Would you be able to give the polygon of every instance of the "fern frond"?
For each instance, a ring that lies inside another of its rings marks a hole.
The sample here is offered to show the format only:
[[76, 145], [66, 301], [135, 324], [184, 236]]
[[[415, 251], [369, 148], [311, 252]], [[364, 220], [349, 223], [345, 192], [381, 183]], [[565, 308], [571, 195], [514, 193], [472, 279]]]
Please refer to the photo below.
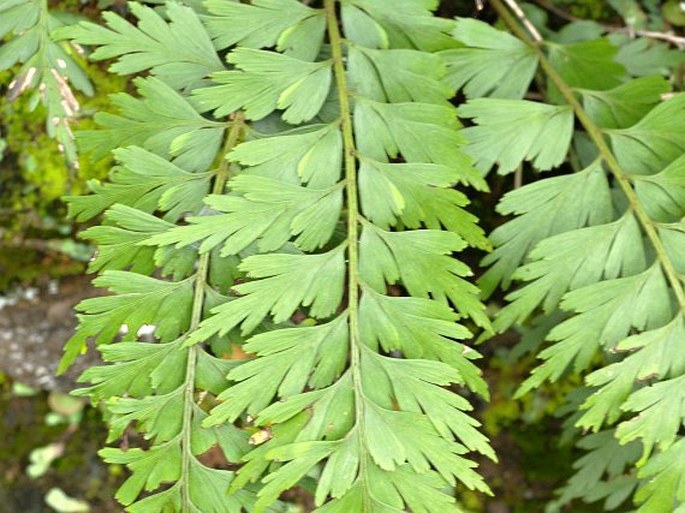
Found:
[[497, 207], [498, 212], [503, 215], [516, 215], [513, 219], [493, 231], [490, 237], [496, 249], [484, 258], [482, 264], [489, 266], [479, 283], [487, 294], [500, 284], [505, 289], [509, 288], [514, 273], [537, 244], [548, 237], [587, 226], [591, 226], [610, 222], [614, 214], [609, 183], [598, 160], [583, 170], [569, 175], [564, 175], [534, 182], [519, 189], [510, 192], [504, 196]]
[[[146, 212], [142, 203], [133, 208], [119, 203], [108, 209], [106, 217], [112, 225], [91, 228], [86, 234], [101, 244], [102, 255], [92, 264], [99, 268], [125, 267], [142, 268], [124, 253], [127, 249], [140, 250], [147, 258], [142, 269], [149, 273], [157, 267], [174, 274], [177, 281], [162, 281], [129, 271], [107, 270], [95, 281], [96, 285], [108, 287], [115, 295], [84, 300], [79, 306], [82, 311], [79, 329], [67, 346], [62, 366], [68, 365], [83, 348], [88, 338], [95, 337], [107, 365], [90, 368], [79, 378], [92, 384], [75, 393], [105, 402], [111, 416], [109, 441], [115, 441], [131, 424], [150, 441], [150, 448], [124, 450], [108, 448], [99, 452], [106, 462], [126, 465], [132, 473], [117, 494], [117, 498], [129, 511], [150, 512], [176, 511], [199, 512], [234, 512], [251, 511], [255, 500], [254, 492], [242, 489], [229, 497], [225, 493], [234, 476], [234, 472], [209, 468], [198, 457], [216, 446], [228, 461], [238, 461], [248, 449], [248, 433], [230, 424], [208, 428], [201, 426], [207, 417], [201, 394], [219, 394], [225, 387], [224, 377], [238, 362], [218, 359], [202, 347], [186, 345], [188, 337], [196, 331], [206, 311], [225, 288], [226, 275], [215, 282], [216, 267], [231, 277], [236, 274], [231, 269], [232, 262], [210, 263], [221, 258], [214, 252], [200, 255], [191, 248], [174, 252], [166, 248], [150, 248], [139, 245], [155, 234], [165, 232], [176, 226]], [[194, 176], [160, 157], [138, 148], [127, 150], [130, 164], [141, 171], [138, 182], [148, 189], [159, 184], [155, 168], [174, 168], [183, 175]], [[200, 198], [206, 195], [210, 180], [215, 194], [223, 191], [228, 177], [228, 161], [224, 161], [216, 172], [205, 172], [207, 185]], [[144, 325], [154, 325], [155, 343], [134, 342], [138, 329]], [[225, 153], [234, 147], [242, 131], [242, 121], [232, 123], [225, 146]], [[108, 202], [108, 184], [85, 200]], [[123, 342], [110, 344], [123, 324], [130, 330]], [[183, 211], [197, 211], [197, 205], [186, 204]], [[148, 212], [154, 212], [158, 208], [154, 203]], [[142, 492], [153, 492], [141, 499]]]
[[[104, 271], [95, 284], [106, 285], [116, 294], [82, 302], [81, 326], [68, 348], [65, 365], [94, 337], [107, 364], [87, 370], [81, 379], [91, 384], [77, 393], [105, 403], [110, 415], [110, 442], [132, 426], [149, 440], [148, 448], [102, 450], [105, 461], [126, 465], [132, 473], [116, 497], [131, 511], [233, 512], [270, 510], [283, 492], [314, 472], [321, 472], [314, 499], [320, 512], [422, 511], [432, 513], [459, 512], [453, 492], [458, 485], [489, 494], [468, 453], [477, 452], [496, 458], [466, 399], [448, 388], [458, 385], [487, 398], [487, 386], [473, 360], [481, 356], [464, 342], [473, 335], [467, 325], [491, 329], [467, 266], [452, 256], [469, 245], [485, 248], [489, 245], [474, 217], [465, 211], [467, 195], [452, 188], [456, 183], [486, 190], [487, 184], [462, 149], [463, 141], [440, 51], [454, 48], [453, 22], [433, 17], [434, 2], [422, 0], [326, 0], [321, 10], [293, 1], [257, 0], [251, 3], [211, 0], [206, 17], [173, 3], [167, 4], [168, 22], [148, 8], [132, 4], [138, 27], [110, 14], [107, 29], [85, 24], [61, 36], [99, 46], [93, 58], [119, 58], [111, 70], [122, 73], [150, 70], [154, 77], [136, 81], [141, 100], [123, 94], [114, 98], [121, 114], [99, 116], [104, 130], [83, 134], [84, 143], [101, 154], [113, 146], [118, 163], [106, 184], [92, 183], [93, 195], [70, 199], [72, 215], [84, 220], [105, 212], [105, 225], [89, 229], [85, 235], [99, 243], [100, 253], [90, 267]], [[217, 445], [228, 461], [244, 463], [237, 472], [209, 469], [197, 457]], [[254, 358], [226, 362], [209, 351], [220, 343], [226, 350], [243, 336]], [[142, 324], [155, 325], [154, 342], [134, 342]], [[222, 133], [226, 138], [218, 169], [211, 168]], [[225, 70], [211, 45], [227, 50]], [[114, 341], [122, 323], [130, 328], [124, 341]], [[198, 43], [180, 51], [174, 37]], [[172, 275], [165, 281], [137, 273]]]
[[107, 224], [100, 226], [94, 226], [82, 232], [81, 236], [94, 242], [98, 247], [98, 252], [89, 264], [89, 273], [107, 270], [129, 270], [137, 274], [150, 275], [157, 266], [160, 270], [163, 276], [173, 275], [173, 280], [180, 280], [190, 275], [196, 260], [196, 251], [192, 248], [170, 252], [167, 247], [158, 249], [141, 246], [140, 243], [155, 235], [167, 231], [175, 225], [142, 211], [119, 203], [107, 210], [104, 217]]
[[[232, 13], [244, 21], [232, 42], [258, 47], [273, 43], [280, 26], [274, 13], [296, 25], [324, 14], [331, 58], [312, 62], [298, 53], [237, 48], [226, 59], [239, 69], [213, 75], [216, 84], [194, 94], [204, 108], [220, 116], [244, 107], [247, 119], [258, 120], [276, 114], [289, 123], [308, 123], [296, 129], [255, 135], [227, 155], [245, 167], [228, 184], [229, 194], [206, 198], [214, 215], [189, 218], [189, 224], [153, 236], [142, 244], [182, 247], [196, 245], [205, 254], [219, 246], [223, 255], [235, 255], [251, 247], [262, 253], [243, 258], [240, 268], [247, 280], [231, 287], [236, 296], [217, 306], [185, 342], [194, 346], [238, 328], [248, 337], [268, 318], [280, 325], [300, 311], [310, 318], [299, 326], [269, 330], [249, 338], [244, 348], [256, 357], [229, 372], [229, 385], [203, 425], [221, 426], [247, 416], [269, 433], [265, 440], [256, 436], [232, 487], [234, 491], [263, 477], [254, 511], [262, 511], [316, 467], [323, 469], [316, 491], [317, 511], [358, 512], [413, 510], [431, 512], [459, 511], [445, 490], [459, 482], [472, 489], [489, 491], [465, 453], [474, 450], [495, 457], [476, 421], [468, 416], [469, 402], [444, 388], [455, 383], [487, 396], [487, 388], [472, 360], [479, 354], [456, 341], [472, 336], [469, 330], [455, 322], [464, 317], [488, 327], [476, 287], [464, 280], [471, 270], [450, 256], [468, 245], [488, 246], [473, 217], [462, 209], [468, 200], [450, 187], [459, 182], [485, 189], [485, 182], [459, 147], [462, 142], [449, 88], [442, 85], [444, 70], [439, 57], [425, 52], [453, 47], [448, 33], [453, 23], [431, 17], [425, 1], [354, 0], [343, 4], [326, 0], [323, 12], [265, 1], [248, 5], [214, 2], [209, 7], [217, 18], [209, 21], [219, 37], [219, 22]], [[388, 285], [403, 286], [409, 297], [388, 296]], [[266, 21], [266, 33], [258, 33], [259, 20]], [[328, 101], [332, 87], [339, 101]], [[373, 26], [377, 38], [365, 30]]]
[[178, 247], [183, 247], [203, 240], [199, 248], [201, 252], [206, 252], [221, 244], [221, 256], [236, 255], [257, 240], [259, 251], [273, 251], [282, 247], [291, 237], [295, 237], [295, 245], [304, 250], [312, 250], [325, 245], [331, 237], [337, 224], [342, 205], [342, 187], [334, 186], [324, 189], [306, 188], [263, 177], [244, 174], [230, 181], [229, 186], [234, 191], [241, 192], [244, 196], [208, 196], [205, 202], [220, 215], [187, 218], [189, 224], [150, 238], [145, 244], [158, 245], [174, 244]]
[[632, 443], [626, 446], [621, 446], [615, 437], [615, 433], [610, 430], [606, 430], [585, 436], [577, 444], [577, 448], [588, 452], [574, 463], [575, 474], [570, 478], [566, 486], [560, 490], [561, 495], [555, 504], [568, 504], [572, 499], [581, 498], [592, 502], [604, 500], [604, 508], [609, 511], [615, 509], [625, 502], [634, 492], [638, 483], [636, 472], [630, 469], [639, 459], [640, 448], [638, 443]]
[[[225, 376], [238, 362], [216, 358], [203, 347], [186, 345], [189, 335], [195, 332], [210, 307], [226, 299], [223, 295], [238, 276], [235, 258], [221, 258], [216, 251], [199, 254], [196, 248], [159, 248], [143, 245], [149, 238], [174, 228], [188, 216], [204, 212], [206, 195], [224, 193], [231, 163], [222, 157], [233, 149], [245, 130], [239, 113], [227, 122], [203, 118], [192, 104], [175, 90], [190, 94], [204, 82], [207, 74], [224, 68], [209, 37], [194, 10], [172, 3], [166, 4], [169, 23], [149, 8], [132, 3], [132, 11], [139, 21], [137, 28], [112, 13], [108, 15], [109, 29], [90, 24], [64, 30], [61, 36], [100, 46], [93, 58], [121, 57], [112, 70], [123, 74], [150, 69], [155, 77], [136, 80], [141, 99], [122, 94], [114, 97], [121, 114], [100, 114], [98, 122], [105, 128], [80, 135], [86, 146], [101, 156], [113, 148], [118, 165], [111, 171], [108, 183], [91, 183], [92, 195], [70, 199], [70, 214], [84, 221], [105, 212], [105, 224], [88, 229], [83, 235], [99, 244], [99, 252], [90, 267], [103, 273], [94, 282], [115, 294], [86, 300], [80, 304], [79, 328], [67, 345], [61, 367], [62, 371], [85, 349], [87, 340], [94, 338], [107, 364], [89, 369], [79, 378], [91, 384], [75, 393], [104, 403], [109, 413], [110, 443], [132, 426], [149, 440], [145, 448], [104, 449], [99, 453], [109, 463], [125, 464], [132, 473], [115, 497], [130, 511], [147, 513], [178, 512], [218, 513], [251, 511], [256, 498], [250, 488], [225, 495], [235, 472], [207, 467], [201, 456], [212, 448], [228, 461], [237, 462], [248, 449], [248, 433], [232, 425], [202, 428], [210, 399], [225, 389]], [[150, 325], [153, 342], [137, 342], [139, 329]], [[221, 163], [214, 169], [214, 162], [224, 137]], [[172, 279], [164, 280], [147, 276], [158, 271]], [[117, 341], [122, 326], [129, 332]], [[133, 142], [144, 147], [121, 147]], [[227, 343], [215, 337], [210, 344]]]
[[[487, 190], [487, 185], [481, 175], [471, 167], [472, 159], [459, 149], [465, 143], [459, 130], [461, 126], [451, 107], [441, 105], [409, 103], [380, 103], [360, 96], [355, 105], [354, 125], [359, 142], [359, 150], [365, 158], [383, 162], [402, 155], [407, 163], [424, 163], [442, 164], [453, 169], [459, 183], [472, 186], [479, 190]], [[424, 132], [432, 134], [430, 138], [419, 136]]]
[[618, 162], [628, 173], [638, 175], [655, 173], [660, 171], [666, 166], [685, 152], [685, 136], [682, 131], [685, 127], [685, 95], [679, 94], [672, 99], [659, 104], [637, 123], [629, 128], [605, 130], [609, 137]]
[[46, 130], [49, 135], [57, 140], [63, 153], [72, 166], [77, 166], [77, 154], [71, 124], [78, 114], [80, 107], [72, 89], [73, 88], [89, 96], [93, 94], [93, 87], [85, 72], [74, 57], [74, 50], [59, 44], [53, 38], [53, 32], [57, 31], [63, 24], [60, 19], [48, 10], [48, 3], [42, 0], [17, 1], [13, 0], [0, 0], [0, 40], [8, 36], [10, 40], [0, 45], [0, 71], [12, 68], [15, 64], [21, 64], [15, 77], [9, 85], [8, 97], [11, 101], [28, 90], [33, 90], [29, 103], [32, 110], [41, 102], [46, 108]]
[[[680, 431], [683, 422], [681, 383], [685, 372], [676, 344], [682, 340], [685, 299], [682, 225], [685, 209], [682, 132], [685, 128], [683, 109], [685, 96], [677, 93], [672, 100], [658, 101], [665, 83], [658, 77], [638, 79], [618, 86], [618, 68], [609, 65], [606, 76], [592, 77], [580, 66], [573, 70], [556, 57], [557, 46], [551, 44], [549, 56], [526, 36], [500, 1], [492, 3], [511, 29], [534, 49], [551, 84], [585, 129], [598, 154], [598, 160], [588, 168], [573, 175], [545, 179], [510, 193], [501, 205], [513, 205], [507, 212], [524, 214], [497, 230], [507, 237], [494, 242], [500, 246], [488, 260], [495, 263], [485, 280], [509, 282], [511, 278], [529, 283], [506, 296], [510, 303], [501, 312], [494, 326], [501, 331], [534, 315], [539, 309], [549, 315], [560, 308], [568, 317], [550, 330], [546, 338], [551, 344], [538, 355], [545, 360], [518, 391], [519, 397], [547, 380], [557, 380], [571, 368], [582, 375], [602, 353], [614, 361], [586, 376], [589, 391], [574, 422], [577, 427], [595, 431], [618, 424], [618, 428], [598, 433], [597, 438], [617, 437], [610, 444], [621, 444], [616, 467], [589, 465], [603, 450], [589, 440], [585, 447], [594, 451], [577, 463], [581, 469], [562, 494], [562, 503], [579, 496], [587, 500], [605, 499], [614, 506], [626, 499], [637, 485], [635, 496], [639, 513], [668, 513], [685, 508], [685, 496], [676, 483], [683, 478]], [[542, 213], [540, 192], [559, 184], [578, 182], [594, 172], [604, 186], [598, 195], [596, 190], [557, 203], [565, 224], [551, 232], [546, 223], [518, 233], [514, 231], [531, 212]], [[618, 91], [646, 95], [644, 103], [628, 106], [618, 98]], [[582, 491], [581, 479], [599, 479], [606, 471], [610, 479]], [[602, 216], [574, 218], [580, 202], [586, 211], [601, 212]], [[630, 478], [619, 478], [627, 464], [639, 468]], [[639, 462], [632, 448], [642, 446], [642, 457]], [[573, 51], [580, 57], [588, 50], [576, 45]], [[520, 248], [513, 257], [504, 253], [506, 248]], [[610, 193], [604, 172], [615, 182]], [[578, 86], [584, 101], [582, 105], [574, 94]], [[605, 59], [613, 52], [602, 50], [598, 57]], [[514, 271], [508, 263], [524, 264]], [[489, 165], [493, 160], [486, 155], [482, 158]]]
[[[354, 43], [373, 48], [377, 47], [375, 43], [382, 42], [381, 48], [403, 48], [416, 49], [428, 52], [434, 52], [454, 47], [455, 43], [448, 33], [453, 29], [453, 21], [436, 17], [430, 12], [437, 8], [437, 3], [433, 0], [397, 0], [390, 9], [386, 0], [351, 0], [342, 4], [341, 19], [345, 35]], [[370, 41], [364, 32], [373, 26], [371, 33], [380, 33], [380, 40], [375, 38]]]
[[342, 158], [342, 139], [338, 123], [322, 124], [313, 124], [271, 135], [255, 134], [254, 140], [245, 142], [231, 152], [229, 159], [246, 167], [241, 173], [274, 179], [288, 184], [299, 185], [303, 183], [311, 187], [320, 189], [330, 187], [339, 182], [341, 174]]
[[[93, 281], [95, 285], [116, 292], [118, 295], [92, 298], [86, 299], [79, 304], [79, 310], [85, 313], [78, 331], [66, 344], [64, 357], [60, 368], [65, 370], [86, 347], [86, 339], [95, 336], [98, 343], [110, 343], [117, 335], [122, 325], [126, 325], [131, 337], [135, 337], [139, 329], [145, 325], [157, 326], [156, 331], [158, 337], [163, 341], [170, 341], [186, 330], [189, 322], [190, 310], [189, 306], [192, 295], [192, 283], [188, 280], [177, 282], [169, 282], [125, 271], [107, 271]], [[167, 318], [173, 311], [174, 315], [167, 323]]]

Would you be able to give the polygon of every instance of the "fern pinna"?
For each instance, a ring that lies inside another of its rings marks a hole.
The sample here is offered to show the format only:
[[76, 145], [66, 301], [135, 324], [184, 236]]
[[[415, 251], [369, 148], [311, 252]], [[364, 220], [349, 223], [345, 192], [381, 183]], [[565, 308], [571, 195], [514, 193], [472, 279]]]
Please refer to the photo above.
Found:
[[[456, 512], [455, 492], [461, 486], [489, 492], [466, 454], [474, 451], [495, 458], [464, 397], [449, 388], [457, 386], [487, 397], [487, 388], [472, 360], [479, 354], [458, 341], [472, 336], [459, 319], [487, 329], [488, 324], [468, 267], [451, 256], [468, 245], [485, 248], [488, 244], [455, 184], [485, 189], [485, 181], [459, 146], [464, 145], [439, 51], [459, 46], [449, 33], [455, 23], [431, 16], [437, 2], [422, 0], [326, 0], [316, 8], [294, 0], [207, 1], [200, 12], [168, 1], [161, 12], [131, 3], [137, 27], [114, 14], [106, 14], [107, 28], [85, 23], [57, 34], [98, 48], [92, 58], [118, 58], [110, 70], [124, 74], [149, 70], [151, 77], [135, 79], [141, 97], [115, 96], [119, 114], [99, 114], [101, 130], [81, 134], [83, 146], [104, 154], [114, 147], [117, 163], [107, 184], [92, 183], [93, 195], [70, 199], [72, 215], [83, 221], [105, 211], [104, 223], [85, 232], [100, 248], [91, 268], [102, 273], [94, 282], [116, 294], [83, 301], [80, 329], [66, 347], [65, 367], [93, 336], [108, 365], [90, 369], [81, 378], [92, 384], [78, 393], [106, 402], [112, 442], [132, 424], [148, 441], [139, 448], [102, 450], [107, 462], [126, 464], [132, 473], [117, 495], [131, 513], [264, 511], [277, 507], [280, 494], [307, 478], [316, 480], [315, 499], [319, 512]], [[208, 468], [201, 455], [217, 446], [228, 461], [241, 465], [237, 471]], [[145, 325], [155, 325], [155, 343], [135, 341], [138, 330]], [[112, 344], [122, 324], [129, 329], [123, 340]], [[244, 352], [255, 356], [243, 360], [219, 358]], [[232, 347], [243, 340], [242, 352]]]
[[0, 0], [0, 39], [7, 39], [0, 48], [0, 71], [10, 69], [17, 64], [21, 64], [8, 87], [8, 98], [11, 102], [23, 93], [32, 92], [28, 103], [32, 111], [40, 102], [46, 107], [46, 132], [58, 141], [59, 147], [72, 167], [78, 166], [74, 136], [70, 125], [78, 115], [80, 107], [72, 88], [90, 96], [93, 92], [93, 87], [85, 72], [79, 65], [74, 48], [63, 45], [53, 40], [51, 32], [65, 24], [62, 18], [48, 10], [48, 0]]
[[[685, 415], [685, 362], [681, 345], [685, 340], [685, 259], [685, 94], [666, 95], [670, 84], [660, 76], [629, 77], [617, 58], [617, 48], [604, 39], [571, 42], [533, 41], [501, 1], [493, 0], [494, 8], [518, 38], [473, 20], [460, 20], [454, 35], [470, 47], [446, 51], [453, 82], [473, 98], [459, 110], [476, 124], [465, 130], [470, 152], [484, 171], [497, 164], [499, 173], [511, 173], [527, 160], [535, 170], [544, 171], [561, 164], [569, 154], [575, 172], [542, 179], [507, 194], [498, 207], [501, 214], [515, 216], [491, 235], [496, 248], [483, 262], [490, 266], [480, 283], [488, 291], [501, 283], [506, 289], [512, 281], [525, 283], [507, 295], [508, 305], [499, 312], [494, 327], [501, 332], [534, 316], [545, 332], [549, 345], [538, 354], [544, 361], [517, 392], [520, 397], [549, 380], [554, 382], [570, 372], [586, 374], [585, 386], [569, 396], [572, 413], [567, 426], [595, 432], [582, 438], [578, 445], [589, 452], [576, 463], [577, 472], [562, 491], [557, 507], [579, 497], [588, 501], [604, 500], [606, 509], [614, 509], [633, 496], [639, 513], [669, 513], [685, 510], [685, 441], [681, 433]], [[521, 99], [539, 66], [546, 79], [544, 90], [551, 105]], [[516, 67], [511, 76], [489, 72], [492, 62], [506, 58]], [[602, 73], [592, 72], [594, 63], [602, 62]], [[574, 130], [574, 117], [585, 131]]]

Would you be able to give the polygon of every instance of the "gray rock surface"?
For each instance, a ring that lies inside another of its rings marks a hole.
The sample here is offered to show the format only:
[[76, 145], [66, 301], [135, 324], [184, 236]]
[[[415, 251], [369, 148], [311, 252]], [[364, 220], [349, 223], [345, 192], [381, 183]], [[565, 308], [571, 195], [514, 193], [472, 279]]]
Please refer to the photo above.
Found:
[[18, 289], [5, 296], [0, 296], [0, 370], [14, 380], [38, 389], [68, 391], [76, 387], [75, 380], [84, 369], [99, 362], [97, 351], [90, 351], [77, 362], [67, 373], [58, 377], [56, 373], [64, 344], [73, 333], [77, 322], [72, 308], [83, 298], [95, 296], [98, 292], [90, 284], [90, 278], [83, 277], [65, 280], [58, 283], [52, 282], [42, 290], [34, 289]]

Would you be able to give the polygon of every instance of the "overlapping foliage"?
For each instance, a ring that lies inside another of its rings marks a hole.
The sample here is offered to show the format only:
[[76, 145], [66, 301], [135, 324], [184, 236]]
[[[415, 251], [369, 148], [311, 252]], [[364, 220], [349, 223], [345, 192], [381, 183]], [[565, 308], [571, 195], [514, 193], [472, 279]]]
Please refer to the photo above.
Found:
[[[496, 248], [483, 262], [490, 267], [480, 282], [485, 291], [518, 283], [494, 322], [500, 332], [535, 317], [563, 319], [546, 332], [547, 346], [538, 354], [544, 361], [517, 391], [520, 397], [549, 380], [553, 382], [571, 373], [585, 375], [585, 387], [568, 397], [575, 412], [567, 424], [594, 433], [583, 438], [578, 446], [590, 452], [576, 463], [578, 471], [561, 493], [560, 505], [578, 497], [588, 501], [605, 500], [605, 508], [614, 509], [633, 495], [640, 513], [680, 512], [685, 506], [683, 482], [682, 397], [682, 350], [685, 307], [685, 261], [685, 94], [666, 95], [671, 85], [659, 75], [634, 78], [614, 59], [618, 49], [603, 39], [584, 42], [536, 44], [501, 3], [493, 2], [518, 39], [475, 20], [459, 20], [454, 36], [470, 47], [447, 52], [452, 65], [451, 78], [471, 99], [459, 111], [477, 124], [463, 131], [470, 144], [467, 148], [485, 171], [496, 165], [499, 173], [510, 173], [527, 161], [536, 171], [546, 171], [562, 163], [569, 154], [576, 171], [543, 178], [505, 195], [497, 210], [514, 217], [491, 234]], [[521, 99], [535, 71], [536, 60], [547, 79], [548, 104]], [[487, 72], [488, 65], [506, 60], [515, 68], [511, 75]], [[583, 130], [574, 129], [574, 116]]]
[[[107, 364], [90, 369], [80, 378], [91, 385], [77, 392], [107, 404], [111, 442], [131, 425], [148, 440], [140, 448], [102, 450], [106, 462], [125, 464], [132, 473], [116, 497], [132, 512], [178, 511], [189, 512], [265, 511], [277, 508], [279, 495], [308, 477], [316, 477], [315, 501], [320, 512], [456, 512], [455, 487], [489, 492], [468, 454], [473, 451], [495, 458], [461, 389], [487, 397], [486, 385], [472, 361], [479, 354], [459, 341], [472, 337], [468, 326], [490, 328], [467, 266], [451, 256], [468, 246], [489, 247], [457, 184], [487, 189], [467, 154], [441, 59], [435, 52], [455, 47], [451, 21], [435, 18], [424, 0], [327, 0], [317, 9], [294, 0], [256, 0], [251, 3], [209, 0], [201, 17], [191, 8], [168, 1], [161, 11], [131, 3], [136, 25], [110, 12], [103, 27], [87, 22], [59, 31], [57, 36], [96, 47], [92, 59], [115, 59], [110, 71], [126, 74], [149, 70], [150, 77], [136, 79], [139, 98], [122, 93], [113, 99], [120, 112], [97, 115], [101, 129], [80, 134], [83, 146], [101, 155], [113, 149], [117, 164], [106, 183], [91, 182], [91, 196], [68, 198], [71, 214], [82, 222], [104, 212], [104, 223], [85, 232], [100, 248], [90, 267], [101, 274], [94, 282], [114, 294], [82, 301], [79, 330], [67, 345], [64, 368], [94, 339]], [[238, 470], [212, 469], [203, 462], [210, 447]], [[147, 325], [154, 326], [154, 342], [142, 342], [136, 334]]]
[[[548, 327], [524, 343], [544, 361], [522, 385], [517, 394], [532, 394], [547, 382], [583, 375], [585, 383], [567, 397], [567, 429], [587, 453], [551, 508], [579, 500], [604, 501], [606, 509], [634, 500], [639, 513], [668, 513], [685, 509], [684, 360], [679, 353], [685, 333], [685, 95], [674, 93], [664, 70], [683, 57], [640, 38], [602, 37], [600, 26], [567, 24], [558, 34], [545, 29], [545, 41], [533, 41], [500, 0], [491, 4], [512, 33], [473, 19], [440, 19], [435, 0], [290, 0], [129, 3], [130, 17], [104, 12], [104, 23], [80, 22], [63, 28], [43, 2], [0, 1], [0, 35], [13, 37], [0, 48], [0, 68], [24, 62], [11, 95], [36, 86], [50, 113], [49, 123], [71, 159], [75, 153], [68, 122], [73, 109], [67, 80], [88, 94], [90, 86], [69, 56], [69, 42], [84, 46], [92, 59], [109, 61], [110, 72], [132, 78], [136, 92], [111, 97], [116, 112], [95, 115], [99, 128], [77, 133], [81, 150], [117, 161], [106, 182], [90, 181], [91, 195], [66, 198], [76, 221], [103, 220], [83, 232], [98, 248], [90, 270], [99, 274], [94, 283], [112, 293], [79, 304], [80, 327], [66, 347], [62, 370], [94, 341], [106, 364], [89, 369], [75, 393], [104, 404], [112, 442], [135, 431], [134, 448], [103, 448], [101, 456], [131, 472], [116, 497], [129, 512], [282, 512], [281, 493], [304, 483], [311, 489], [318, 513], [463, 511], [455, 500], [464, 488], [491, 493], [475, 469], [474, 453], [496, 459], [471, 413], [473, 397], [488, 398], [487, 386], [473, 362], [479, 354], [467, 345], [475, 331], [492, 332], [479, 297], [510, 289], [493, 331], [502, 332], [528, 323]], [[468, 266], [454, 257], [468, 246], [488, 251], [491, 243], [467, 211], [469, 191], [487, 192], [485, 175], [514, 173], [537, 180], [507, 193], [497, 211], [510, 219], [491, 234], [492, 250], [476, 287]], [[453, 107], [454, 92], [460, 91], [469, 101]]]

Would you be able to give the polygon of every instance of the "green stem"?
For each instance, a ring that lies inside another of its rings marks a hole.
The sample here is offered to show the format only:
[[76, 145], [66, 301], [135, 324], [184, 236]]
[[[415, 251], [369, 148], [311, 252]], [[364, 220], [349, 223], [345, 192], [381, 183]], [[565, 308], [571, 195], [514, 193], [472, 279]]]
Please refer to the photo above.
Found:
[[637, 195], [630, 182], [629, 175], [623, 170], [604, 137], [602, 130], [592, 120], [574, 94], [573, 90], [551, 64], [540, 46], [533, 41], [518, 23], [507, 7], [499, 0], [491, 0], [491, 4], [500, 17], [515, 35], [535, 51], [543, 70], [573, 110], [577, 118], [597, 148], [601, 157], [621, 188], [627, 199], [631, 209], [638, 219], [655, 251], [656, 256], [676, 297], [681, 312], [685, 313], [685, 291], [673, 263], [669, 257], [658, 233], [656, 223], [650, 219], [647, 213], [642, 206]]
[[[355, 396], [355, 414], [357, 434], [359, 446], [360, 475], [364, 475], [366, 466], [365, 451], [362, 438], [364, 430], [364, 410], [361, 368], [361, 342], [359, 338], [359, 250], [358, 246], [360, 217], [357, 184], [357, 162], [350, 99], [350, 91], [348, 87], [343, 52], [343, 40], [341, 36], [336, 9], [336, 0], [324, 0], [324, 7], [326, 14], [328, 35], [331, 48], [334, 74], [339, 97], [341, 125], [343, 139], [347, 208], [348, 297], [350, 352], [350, 364]], [[363, 511], [372, 511], [366, 494], [364, 494]]]
[[[194, 345], [188, 348], [188, 354], [185, 379], [182, 445], [182, 477], [183, 481], [181, 489], [182, 498], [181, 511], [185, 513], [190, 512], [190, 500], [187, 479], [189, 475], [192, 456], [192, 429], [193, 409], [195, 397], [195, 382], [198, 346]], [[244, 115], [239, 112], [234, 115], [221, 155], [221, 161], [213, 183], [212, 194], [222, 194], [230, 174], [230, 161], [225, 157], [240, 141], [244, 126]], [[194, 332], [199, 326], [202, 320], [210, 260], [210, 252], [206, 252], [200, 256], [195, 279], [194, 296], [190, 325], [188, 333]]]

